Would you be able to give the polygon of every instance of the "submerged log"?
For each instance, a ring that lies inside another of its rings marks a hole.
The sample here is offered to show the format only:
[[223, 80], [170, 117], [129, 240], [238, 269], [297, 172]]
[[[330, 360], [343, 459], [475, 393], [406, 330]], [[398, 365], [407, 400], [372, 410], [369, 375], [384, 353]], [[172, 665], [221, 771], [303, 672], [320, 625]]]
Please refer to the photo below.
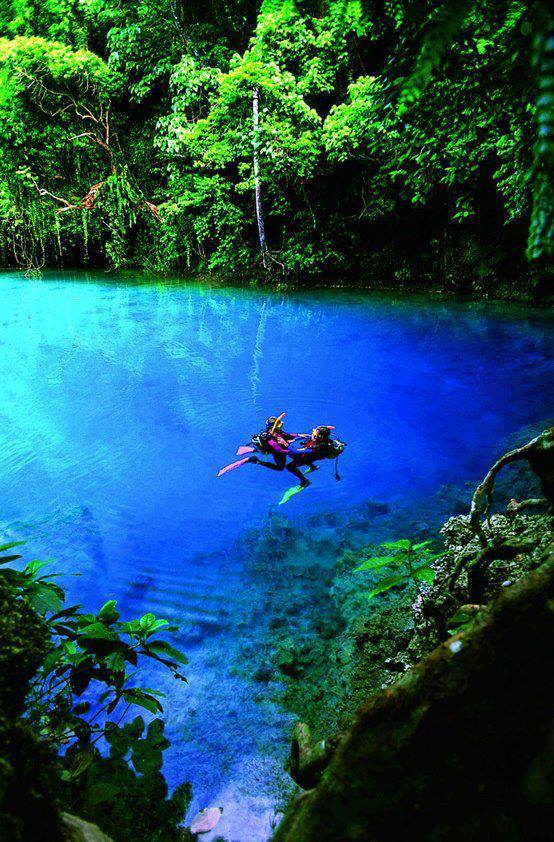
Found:
[[371, 698], [341, 741], [316, 787], [300, 797], [293, 805], [274, 835], [277, 842], [307, 842], [397, 839], [470, 840], [493, 839], [524, 840], [549, 838], [554, 772], [549, 746], [554, 738], [551, 695], [547, 689], [552, 670], [554, 595], [554, 545], [539, 568], [505, 590], [488, 608], [478, 612], [470, 627], [443, 643], [393, 685]]

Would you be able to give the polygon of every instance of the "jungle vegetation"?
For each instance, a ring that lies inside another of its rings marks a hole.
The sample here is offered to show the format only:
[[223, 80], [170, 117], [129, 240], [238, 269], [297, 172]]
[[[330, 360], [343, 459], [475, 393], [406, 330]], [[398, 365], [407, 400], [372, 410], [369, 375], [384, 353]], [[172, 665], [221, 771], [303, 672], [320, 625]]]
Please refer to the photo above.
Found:
[[218, 272], [273, 281], [352, 279], [368, 284], [375, 277], [398, 286], [438, 282], [442, 287], [485, 292], [517, 287], [529, 291], [545, 288], [554, 245], [552, 214], [553, 175], [554, 29], [549, 4], [540, 0], [258, 0], [144, 0], [132, 4], [115, 0], [0, 0], [0, 204], [2, 264], [36, 270], [46, 266], [135, 268], [164, 273]]
[[[163, 752], [171, 745], [164, 734], [162, 692], [144, 686], [144, 665], [148, 660], [160, 663], [178, 680], [186, 680], [180, 668], [188, 659], [165, 638], [177, 629], [149, 612], [137, 620], [122, 621], [115, 600], [108, 601], [95, 613], [86, 612], [78, 605], [67, 605], [57, 574], [43, 571], [47, 562], [32, 560], [23, 565], [19, 541], [0, 545], [0, 837], [18, 842], [30, 839], [45, 840], [66, 838], [60, 825], [60, 814], [63, 810], [94, 822], [116, 842], [131, 838], [145, 842], [188, 839], [186, 831], [180, 826], [190, 799], [190, 787], [184, 782], [170, 794], [162, 772]], [[148, 726], [140, 714], [140, 708], [148, 711]]]

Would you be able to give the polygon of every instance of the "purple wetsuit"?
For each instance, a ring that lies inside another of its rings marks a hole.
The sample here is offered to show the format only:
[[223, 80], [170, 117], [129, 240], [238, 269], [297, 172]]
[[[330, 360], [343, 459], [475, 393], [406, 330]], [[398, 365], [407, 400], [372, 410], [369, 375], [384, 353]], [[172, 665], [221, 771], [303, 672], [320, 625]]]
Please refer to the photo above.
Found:
[[[306, 483], [304, 476], [297, 465], [292, 462], [287, 465], [287, 455], [292, 455], [288, 449], [288, 445], [292, 442], [301, 437], [301, 435], [288, 433], [281, 431], [277, 436], [271, 437], [267, 440], [266, 445], [274, 460], [274, 463], [268, 461], [258, 460], [258, 464], [273, 470], [280, 471], [287, 470], [299, 479], [302, 484]], [[287, 443], [286, 447], [278, 441], [278, 438]]]

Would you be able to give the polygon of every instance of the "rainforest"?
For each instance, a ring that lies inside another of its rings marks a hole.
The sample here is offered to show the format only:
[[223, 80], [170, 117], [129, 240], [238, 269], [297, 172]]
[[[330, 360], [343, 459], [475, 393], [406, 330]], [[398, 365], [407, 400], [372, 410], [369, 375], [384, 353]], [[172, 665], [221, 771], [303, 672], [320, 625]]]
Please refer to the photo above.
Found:
[[552, 673], [554, 582], [554, 271], [554, 15], [544, 0], [0, 0], [0, 839], [16, 842], [393, 842], [409, 833], [414, 840], [550, 840], [554, 798], [553, 727], [548, 675]]
[[160, 273], [223, 272], [252, 280], [348, 282], [400, 286], [427, 285], [485, 294], [542, 292], [548, 283], [554, 236], [552, 228], [552, 20], [547, 2], [309, 2], [216, 2], [77, 0], [41, 3], [30, 0], [4, 0], [0, 6], [0, 203], [3, 261], [35, 270], [45, 266], [136, 268]]

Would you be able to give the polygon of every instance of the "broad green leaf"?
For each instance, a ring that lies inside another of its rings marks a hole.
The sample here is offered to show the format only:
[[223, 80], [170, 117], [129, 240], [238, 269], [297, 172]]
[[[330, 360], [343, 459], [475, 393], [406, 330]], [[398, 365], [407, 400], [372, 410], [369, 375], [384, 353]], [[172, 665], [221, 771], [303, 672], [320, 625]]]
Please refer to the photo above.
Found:
[[74, 616], [79, 610], [81, 606], [79, 605], [75, 605], [65, 608], [64, 608], [55, 614], [49, 619], [51, 623], [56, 620], [64, 618], [70, 618]]
[[388, 549], [409, 550], [411, 546], [410, 540], [406, 539], [401, 539], [394, 542], [384, 542], [380, 545]]
[[117, 794], [121, 791], [121, 786], [113, 782], [98, 782], [90, 785], [86, 791], [86, 795], [88, 803], [93, 806], [103, 803], [107, 801], [112, 801]]
[[429, 563], [443, 557], [445, 555], [444, 551], [442, 552], [436, 553], [431, 555], [425, 554], [424, 556], [426, 563]]
[[60, 663], [66, 656], [62, 647], [59, 647], [47, 654], [42, 665], [41, 672], [43, 676], [49, 675]]
[[76, 778], [88, 768], [95, 758], [96, 753], [94, 747], [88, 747], [87, 749], [77, 754], [72, 763], [70, 774], [72, 778]]
[[135, 634], [141, 630], [140, 621], [138, 620], [129, 621], [123, 622], [119, 624], [120, 630], [129, 634]]
[[42, 614], [49, 612], [55, 612], [59, 611], [62, 605], [63, 601], [59, 594], [59, 589], [52, 585], [43, 584], [39, 584], [28, 592], [28, 600], [37, 613]]
[[78, 634], [81, 637], [89, 639], [94, 639], [116, 641], [118, 638], [114, 631], [107, 627], [102, 623], [95, 622], [80, 629]]
[[104, 624], [110, 625], [115, 622], [119, 619], [120, 615], [116, 608], [116, 600], [108, 600], [102, 607], [98, 613], [98, 617]]
[[43, 567], [47, 565], [50, 562], [44, 561], [34, 560], [30, 561], [26, 566], [25, 571], [29, 576], [34, 576], [35, 573]]
[[153, 713], [162, 712], [163, 708], [159, 702], [154, 696], [144, 693], [139, 688], [129, 688], [131, 689], [124, 690], [122, 694], [123, 698], [129, 703], [141, 706]]
[[109, 670], [116, 672], [123, 672], [125, 668], [125, 659], [123, 655], [120, 651], [115, 651], [117, 652], [113, 652], [103, 659], [103, 663], [107, 666]]
[[414, 550], [418, 550], [426, 547], [432, 545], [432, 540], [428, 540], [423, 542], [413, 545], [412, 549]]
[[153, 696], [165, 698], [166, 694], [163, 692], [154, 688], [148, 687], [141, 687], [141, 692], [149, 694], [152, 694]]
[[139, 621], [139, 625], [141, 629], [149, 629], [153, 626], [156, 621], [155, 615], [151, 613], [147, 613], [141, 617]]
[[371, 599], [377, 595], [385, 592], [396, 586], [406, 584], [408, 578], [404, 575], [396, 575], [398, 576], [385, 577], [368, 595], [368, 599]]
[[370, 570], [377, 570], [386, 566], [396, 565], [402, 560], [397, 556], [383, 556], [381, 557], [373, 557], [363, 561], [361, 565], [354, 569], [354, 572], [358, 572]]
[[431, 567], [425, 566], [417, 569], [414, 574], [416, 579], [424, 581], [431, 584], [434, 580], [435, 572]]
[[162, 640], [152, 641], [145, 645], [145, 650], [148, 652], [153, 652], [156, 654], [166, 656], [174, 660], [183, 665], [188, 664], [188, 659], [182, 652], [167, 642]]

